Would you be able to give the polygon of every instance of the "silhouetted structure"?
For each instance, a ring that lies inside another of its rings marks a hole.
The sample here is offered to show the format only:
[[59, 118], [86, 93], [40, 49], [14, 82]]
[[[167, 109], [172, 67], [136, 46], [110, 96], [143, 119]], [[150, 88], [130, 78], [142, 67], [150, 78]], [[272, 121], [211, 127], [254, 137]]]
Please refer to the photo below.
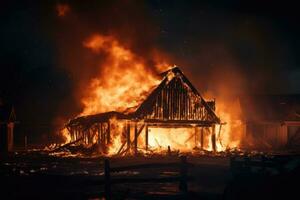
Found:
[[3, 104], [0, 99], [0, 151], [3, 152], [8, 152], [13, 151], [14, 145], [14, 126], [16, 121], [16, 117], [14, 109], [14, 107], [10, 105], [4, 104]]
[[242, 112], [243, 120], [245, 124], [245, 140], [249, 141], [253, 144], [253, 148], [269, 149], [290, 148], [300, 148], [300, 95], [248, 95], [240, 97], [240, 103]]

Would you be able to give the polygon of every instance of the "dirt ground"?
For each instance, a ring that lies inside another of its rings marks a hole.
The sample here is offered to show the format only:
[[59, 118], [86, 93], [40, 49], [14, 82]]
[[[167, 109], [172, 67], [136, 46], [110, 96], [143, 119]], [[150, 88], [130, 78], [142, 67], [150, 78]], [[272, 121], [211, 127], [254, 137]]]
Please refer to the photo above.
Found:
[[[274, 175], [258, 175], [254, 173], [240, 173], [237, 175], [233, 173], [230, 167], [230, 158], [225, 156], [219, 156], [204, 155], [200, 156], [188, 156], [186, 160], [194, 166], [188, 168], [188, 176], [192, 178], [188, 183], [188, 193], [179, 192], [179, 182], [140, 182], [134, 181], [140, 178], [145, 179], [152, 179], [166, 177], [179, 177], [179, 168], [170, 167], [158, 167], [145, 169], [127, 170], [119, 172], [115, 172], [111, 174], [112, 186], [112, 199], [249, 199], [259, 197], [258, 193], [252, 192], [255, 190], [265, 192], [267, 196], [279, 187], [287, 196], [295, 191], [290, 185], [296, 178], [300, 178], [299, 173], [298, 165], [291, 170], [284, 173], [274, 173]], [[103, 157], [93, 158], [65, 157], [67, 158], [51, 156], [41, 152], [21, 153], [22, 152], [5, 156], [1, 156], [0, 170], [1, 196], [7, 199], [103, 199], [104, 193], [104, 188]], [[181, 160], [176, 156], [157, 156], [147, 157], [139, 156], [137, 157], [110, 158], [111, 168], [115, 167], [151, 163], [171, 163], [178, 162]], [[123, 183], [115, 182], [113, 180], [122, 180]], [[283, 186], [281, 185], [288, 182], [288, 185]], [[296, 156], [295, 160], [298, 161]]]

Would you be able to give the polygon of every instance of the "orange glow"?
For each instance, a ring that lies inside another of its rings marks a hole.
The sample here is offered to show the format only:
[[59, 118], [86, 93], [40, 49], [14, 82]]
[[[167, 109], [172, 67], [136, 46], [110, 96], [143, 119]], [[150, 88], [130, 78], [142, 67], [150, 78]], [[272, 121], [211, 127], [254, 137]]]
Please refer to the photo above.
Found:
[[[244, 128], [241, 119], [241, 110], [239, 102], [237, 99], [232, 100], [227, 100], [221, 97], [218, 97], [216, 103], [216, 112], [217, 116], [221, 119], [222, 125], [217, 124], [215, 128], [216, 141], [216, 145], [217, 151], [223, 151], [227, 149], [231, 149], [240, 148], [241, 142], [243, 138], [244, 130]], [[213, 96], [209, 93], [206, 93], [205, 96], [207, 97], [209, 96]], [[212, 144], [210, 143], [209, 145], [212, 150]]]
[[57, 15], [60, 17], [64, 17], [70, 10], [70, 6], [67, 4], [57, 4], [56, 9]]
[[125, 122], [123, 121], [118, 120], [114, 118], [110, 120], [111, 128], [111, 135], [112, 141], [109, 147], [108, 152], [109, 155], [113, 155], [117, 154], [123, 142], [124, 142], [123, 139], [124, 138], [122, 134], [125, 126]]
[[169, 145], [172, 151], [176, 150], [180, 150], [182, 152], [187, 152], [192, 150], [195, 146], [195, 138], [192, 130], [188, 128], [171, 128], [173, 129], [167, 128], [150, 128], [149, 135], [149, 148], [151, 149], [160, 151], [161, 150], [166, 150]]
[[61, 130], [61, 134], [64, 138], [65, 140], [64, 144], [65, 142], [65, 144], [71, 142], [71, 137], [67, 129], [65, 128]]

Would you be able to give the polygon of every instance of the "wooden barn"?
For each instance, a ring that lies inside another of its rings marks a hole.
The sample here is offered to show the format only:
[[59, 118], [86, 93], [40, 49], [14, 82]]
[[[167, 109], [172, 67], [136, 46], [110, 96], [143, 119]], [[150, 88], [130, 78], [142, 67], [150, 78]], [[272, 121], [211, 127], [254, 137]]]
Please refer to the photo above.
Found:
[[4, 104], [0, 101], [0, 151], [3, 152], [9, 152], [13, 151], [14, 147], [14, 126], [16, 121], [16, 117], [15, 112], [13, 106], [8, 105]]
[[137, 153], [139, 146], [138, 142], [141, 134], [144, 134], [145, 151], [148, 149], [148, 137], [149, 133], [148, 129], [152, 127], [175, 128], [185, 127], [193, 129], [195, 133], [199, 135], [199, 148], [203, 147], [203, 133], [211, 132], [212, 149], [216, 151], [215, 125], [220, 123], [220, 119], [215, 113], [215, 101], [205, 101], [197, 90], [177, 66], [161, 74], [162, 80], [160, 84], [154, 89], [150, 93], [146, 99], [139, 105], [135, 111], [129, 113], [111, 112], [101, 113], [94, 115], [80, 117], [70, 120], [66, 127], [73, 141], [80, 140], [87, 144], [92, 143], [97, 143], [103, 146], [109, 145], [113, 136], [112, 131], [114, 120], [121, 121], [126, 125], [120, 130], [122, 133], [122, 141], [118, 153], [124, 153], [130, 149]]
[[249, 148], [266, 150], [269, 149], [295, 149], [300, 147], [300, 95], [249, 95], [247, 96], [240, 97], [240, 103], [243, 116], [243, 120], [245, 125], [245, 146]]

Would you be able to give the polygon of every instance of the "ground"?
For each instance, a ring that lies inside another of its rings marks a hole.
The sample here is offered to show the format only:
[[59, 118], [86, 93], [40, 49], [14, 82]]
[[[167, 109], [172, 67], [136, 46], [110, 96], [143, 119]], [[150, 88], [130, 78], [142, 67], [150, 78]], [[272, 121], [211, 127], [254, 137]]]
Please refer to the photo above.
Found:
[[[163, 167], [156, 167], [144, 169], [129, 170], [111, 173], [112, 187], [112, 199], [240, 199], [241, 195], [248, 195], [249, 199], [258, 195], [253, 190], [268, 192], [277, 187], [281, 187], [280, 182], [284, 182], [289, 183], [299, 177], [299, 169], [294, 167], [292, 173], [287, 171], [284, 175], [276, 172], [263, 175], [256, 173], [256, 175], [248, 173], [233, 173], [232, 168], [230, 165], [231, 161], [229, 155], [217, 155], [219, 156], [207, 155], [196, 156], [188, 155], [187, 158], [188, 162], [194, 164], [188, 168], [188, 174], [191, 179], [188, 183], [188, 193], [179, 192], [179, 182], [176, 180], [172, 182], [150, 182], [146, 181], [164, 177], [179, 177], [179, 167], [172, 167], [172, 163], [181, 163], [178, 156], [155, 155], [148, 157], [141, 156], [133, 157], [121, 157], [109, 158], [111, 167], [118, 167], [150, 163], [161, 163]], [[0, 182], [2, 186], [2, 195], [9, 199], [102, 199], [104, 196], [104, 178], [103, 167], [104, 157], [85, 158], [81, 157], [62, 157], [50, 156], [46, 153], [35, 151], [37, 152], [21, 153], [21, 152], [3, 156], [0, 163]], [[138, 178], [143, 178], [145, 182], [136, 182]], [[289, 194], [293, 191], [282, 189]], [[298, 160], [298, 156], [293, 156], [294, 160]], [[291, 160], [290, 156], [284, 160]]]

